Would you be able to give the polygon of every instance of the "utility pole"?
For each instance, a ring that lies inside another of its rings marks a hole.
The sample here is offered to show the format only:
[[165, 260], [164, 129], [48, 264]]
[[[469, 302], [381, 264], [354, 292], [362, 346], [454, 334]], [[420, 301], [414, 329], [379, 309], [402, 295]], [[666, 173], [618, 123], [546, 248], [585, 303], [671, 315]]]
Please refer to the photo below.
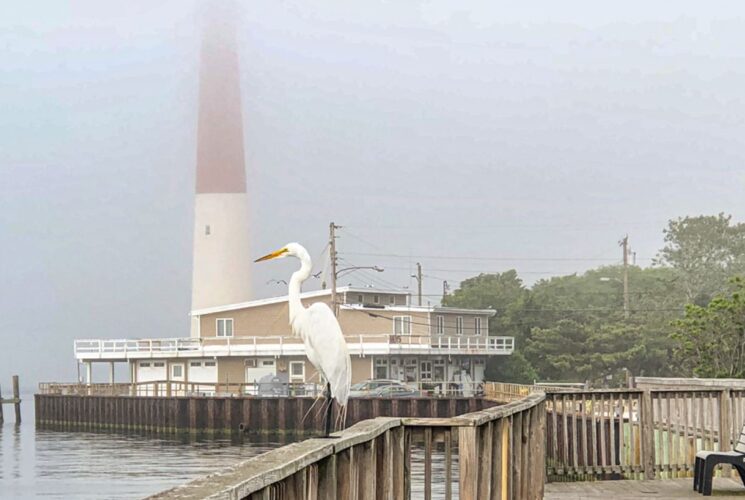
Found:
[[422, 269], [421, 265], [418, 261], [417, 264], [417, 270], [418, 292], [418, 305], [422, 307]]
[[337, 257], [335, 241], [336, 237], [335, 230], [342, 227], [336, 225], [332, 221], [329, 226], [329, 255], [331, 266], [331, 301], [332, 309], [335, 315], [338, 315], [337, 294]]
[[629, 317], [629, 297], [628, 274], [628, 258], [629, 254], [628, 249], [628, 235], [627, 235], [618, 243], [623, 249], [623, 285], [624, 315], [625, 319]]

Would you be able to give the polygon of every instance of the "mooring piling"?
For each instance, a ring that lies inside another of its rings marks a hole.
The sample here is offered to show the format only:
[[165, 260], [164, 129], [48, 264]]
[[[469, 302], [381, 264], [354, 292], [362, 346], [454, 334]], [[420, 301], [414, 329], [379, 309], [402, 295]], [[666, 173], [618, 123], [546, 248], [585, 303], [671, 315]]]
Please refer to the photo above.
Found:
[[21, 423], [21, 412], [20, 405], [21, 403], [19, 385], [19, 378], [16, 374], [12, 378], [12, 383], [13, 397], [10, 399], [3, 399], [1, 388], [0, 391], [0, 424], [4, 422], [4, 418], [2, 404], [13, 404], [15, 412], [15, 423]]

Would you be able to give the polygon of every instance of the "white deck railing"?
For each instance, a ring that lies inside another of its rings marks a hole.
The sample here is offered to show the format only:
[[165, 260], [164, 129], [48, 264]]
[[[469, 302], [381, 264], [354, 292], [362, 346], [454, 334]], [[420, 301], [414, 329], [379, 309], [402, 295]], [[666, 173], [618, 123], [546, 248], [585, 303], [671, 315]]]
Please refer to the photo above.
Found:
[[[285, 336], [239, 336], [235, 337], [173, 338], [139, 339], [76, 339], [73, 346], [77, 359], [121, 359], [151, 357], [172, 357], [270, 355], [303, 355], [304, 349], [302, 341], [299, 337]], [[349, 336], [345, 336], [351, 355], [403, 354], [511, 354], [514, 348], [514, 337], [474, 336], [444, 336], [436, 335], [428, 336], [371, 334]]]

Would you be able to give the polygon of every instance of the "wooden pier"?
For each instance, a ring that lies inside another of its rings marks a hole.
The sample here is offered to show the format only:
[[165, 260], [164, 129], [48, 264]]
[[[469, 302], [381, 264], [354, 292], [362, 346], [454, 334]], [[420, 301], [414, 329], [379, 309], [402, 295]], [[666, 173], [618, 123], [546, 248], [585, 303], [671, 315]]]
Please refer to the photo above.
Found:
[[[255, 433], [312, 433], [322, 428], [322, 413], [320, 403], [311, 411], [315, 398], [307, 397], [248, 397], [180, 396], [164, 397], [142, 396], [101, 396], [39, 394], [35, 396], [36, 425], [89, 429], [131, 430], [157, 432], [231, 433], [240, 429]], [[496, 402], [479, 398], [352, 398], [348, 403], [347, 426], [379, 416], [446, 418], [495, 406]]]
[[[278, 449], [212, 475], [162, 493], [154, 498], [203, 498], [293, 499], [297, 498], [382, 499], [438, 498], [487, 499], [634, 499], [651, 498], [672, 499], [697, 497], [692, 488], [693, 459], [698, 450], [730, 450], [745, 418], [745, 390], [712, 385], [682, 389], [647, 387], [643, 389], [593, 390], [488, 384], [486, 392], [514, 402], [452, 418], [379, 418], [360, 422], [329, 440], [311, 439]], [[745, 497], [745, 489], [726, 466], [715, 477], [714, 496], [732, 498]]]
[[21, 403], [19, 385], [19, 379], [17, 375], [12, 376], [12, 383], [13, 397], [10, 399], [2, 399], [2, 391], [0, 387], [0, 424], [4, 423], [3, 404], [11, 404], [14, 406], [15, 416], [15, 422], [20, 425], [21, 421], [21, 409], [20, 407]]
[[[381, 417], [361, 422], [329, 439], [310, 439], [283, 447], [152, 497], [158, 499], [246, 498], [253, 499], [410, 499], [414, 488], [412, 452], [416, 449], [423, 454], [423, 473], [419, 497], [432, 498], [434, 486], [443, 486], [446, 499], [453, 498], [457, 464], [457, 497], [464, 499], [503, 499], [538, 500], [544, 497], [544, 440], [546, 416], [544, 394], [532, 394], [519, 401], [451, 418], [395, 418]], [[445, 477], [435, 479], [434, 468]]]

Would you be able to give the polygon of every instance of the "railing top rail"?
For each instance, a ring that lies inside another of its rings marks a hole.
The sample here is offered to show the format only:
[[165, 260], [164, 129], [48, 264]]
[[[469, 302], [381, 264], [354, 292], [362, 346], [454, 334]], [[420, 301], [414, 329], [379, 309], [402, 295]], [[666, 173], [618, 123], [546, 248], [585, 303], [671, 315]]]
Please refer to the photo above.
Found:
[[482, 425], [487, 422], [507, 417], [520, 412], [537, 405], [547, 398], [544, 393], [537, 392], [526, 396], [524, 398], [502, 405], [489, 408], [479, 411], [448, 418], [402, 418], [403, 424], [409, 426], [446, 427], [473, 427]]
[[537, 389], [544, 391], [547, 395], [560, 394], [604, 394], [635, 393], [641, 394], [645, 390], [637, 388], [618, 388], [596, 389], [584, 389], [562, 388], [540, 387]]

